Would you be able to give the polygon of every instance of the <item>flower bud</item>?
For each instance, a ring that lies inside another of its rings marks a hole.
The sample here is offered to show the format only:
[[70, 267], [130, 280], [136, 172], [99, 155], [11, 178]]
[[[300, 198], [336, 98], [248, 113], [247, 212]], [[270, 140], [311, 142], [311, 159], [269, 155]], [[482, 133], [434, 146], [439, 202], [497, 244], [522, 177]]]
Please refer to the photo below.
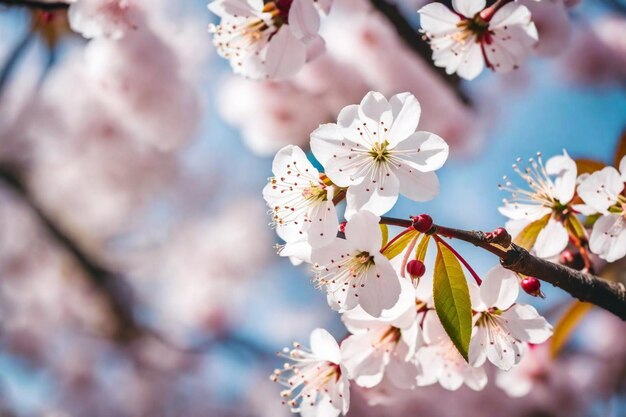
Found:
[[420, 214], [420, 215], [413, 217], [413, 225], [412, 223], [413, 228], [419, 232], [424, 233], [428, 232], [432, 228], [433, 222], [432, 218], [426, 214]]
[[338, 227], [339, 232], [341, 233], [345, 233], [345, 230], [347, 222], [341, 222]]
[[543, 298], [543, 295], [541, 291], [541, 282], [537, 278], [533, 277], [525, 277], [521, 282], [521, 286], [524, 291], [530, 295], [535, 296], [535, 297], [539, 296]]
[[417, 279], [423, 276], [425, 272], [425, 267], [424, 263], [418, 260], [412, 260], [407, 263], [406, 269], [412, 279]]
[[564, 265], [577, 270], [582, 270], [584, 267], [584, 261], [581, 255], [566, 248], [559, 256], [559, 262]]

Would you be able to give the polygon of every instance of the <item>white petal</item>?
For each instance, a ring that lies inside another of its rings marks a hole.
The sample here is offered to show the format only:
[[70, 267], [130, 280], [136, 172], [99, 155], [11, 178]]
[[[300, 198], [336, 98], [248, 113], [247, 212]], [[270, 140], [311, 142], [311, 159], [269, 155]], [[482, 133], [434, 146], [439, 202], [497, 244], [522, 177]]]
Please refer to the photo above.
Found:
[[382, 239], [382, 235], [379, 223], [381, 218], [366, 210], [362, 210], [353, 215], [347, 224], [345, 230], [346, 238], [352, 245], [360, 250], [371, 252], [372, 255], [380, 251]]
[[512, 336], [521, 341], [536, 344], [544, 343], [552, 334], [552, 326], [541, 316], [538, 313], [534, 307], [526, 304], [516, 304], [500, 315], [506, 321], [506, 325]]
[[356, 104], [352, 104], [354, 105], [349, 105], [343, 108], [340, 112], [338, 116], [338, 125], [342, 127], [354, 127], [358, 122], [358, 110], [359, 106]]
[[[472, 43], [460, 53], [459, 51], [459, 60], [456, 72], [461, 78], [468, 80], [472, 80], [478, 76], [483, 71], [485, 64], [483, 53], [481, 47], [478, 43]], [[448, 65], [446, 70], [451, 70], [453, 66]]]
[[381, 121], [387, 126], [390, 126], [392, 121], [392, 111], [390, 103], [387, 100], [382, 93], [370, 91], [365, 96], [359, 105], [358, 112], [361, 122], [367, 123], [369, 130], [378, 132], [378, 126]]
[[454, 9], [459, 13], [469, 18], [473, 18], [475, 14], [481, 11], [485, 8], [486, 4], [486, 0], [453, 0], [452, 3]]
[[379, 168], [376, 176], [369, 176], [360, 183], [349, 187], [346, 196], [347, 205], [345, 215], [348, 220], [359, 210], [366, 210], [378, 215], [384, 214], [392, 208], [398, 199], [400, 185], [397, 176], [392, 172], [386, 172], [381, 168]]
[[337, 148], [342, 146], [341, 144], [344, 139], [341, 128], [336, 123], [321, 124], [316, 130], [311, 133], [310, 138], [310, 144], [312, 152], [318, 161], [319, 161], [324, 167], [337, 151]]
[[488, 342], [485, 347], [488, 360], [499, 368], [505, 370], [511, 369], [516, 362], [516, 350], [513, 345], [514, 339], [504, 333], [504, 329], [488, 329], [487, 332], [489, 333]]
[[436, 35], [441, 35], [458, 31], [457, 24], [463, 19], [441, 3], [435, 2], [427, 4], [418, 11], [420, 15], [420, 26], [426, 33]]
[[311, 163], [302, 149], [297, 146], [291, 145], [287, 145], [279, 150], [274, 158], [272, 166], [272, 171], [276, 177], [285, 176], [289, 176], [293, 170], [294, 162], [302, 170], [306, 169], [311, 178], [315, 178], [319, 177], [319, 173], [315, 167]]
[[390, 100], [393, 116], [393, 123], [388, 133], [388, 140], [391, 146], [392, 146], [405, 139], [409, 136], [414, 133], [418, 125], [421, 113], [421, 108], [420, 104], [413, 94], [407, 92], [395, 95]]
[[550, 219], [546, 227], [542, 229], [538, 236], [534, 246], [534, 249], [537, 256], [543, 258], [550, 258], [559, 255], [567, 246], [569, 239], [568, 233], [562, 223], [554, 219]]
[[575, 192], [577, 173], [577, 169], [575, 161], [570, 158], [568, 154], [564, 151], [564, 155], [558, 155], [551, 158], [547, 161], [545, 166], [547, 174], [556, 176], [554, 183], [555, 187], [554, 192], [554, 196], [563, 204], [567, 204], [572, 198]]
[[621, 160], [619, 164], [619, 170], [621, 174], [621, 178], [623, 182], [626, 182], [626, 154]]
[[609, 262], [613, 262], [626, 256], [626, 220], [623, 215], [613, 214], [609, 214], [599, 218], [594, 225], [590, 237], [590, 247], [591, 251]]
[[490, 270], [485, 276], [480, 287], [480, 296], [484, 303], [489, 307], [496, 307], [502, 310], [506, 310], [516, 301], [519, 294], [519, 284], [516, 274], [498, 265]]
[[325, 360], [337, 364], [341, 363], [341, 351], [334, 337], [327, 331], [321, 328], [315, 328], [310, 335], [310, 344], [311, 350], [316, 357], [322, 360]]
[[619, 172], [614, 167], [606, 167], [589, 175], [578, 185], [578, 193], [585, 203], [600, 213], [607, 213], [609, 207], [615, 204], [624, 187], [624, 183]]
[[508, 203], [498, 209], [501, 214], [513, 220], [519, 220], [523, 219], [531, 221], [537, 220], [541, 218], [552, 211], [550, 208], [537, 204], [528, 204]]
[[309, 0], [293, 0], [289, 10], [289, 26], [296, 37], [305, 43], [317, 37], [320, 25], [320, 17], [318, 12], [314, 5], [313, 1]]
[[283, 25], [271, 39], [268, 44], [267, 52], [265, 58], [265, 68], [268, 76], [273, 79], [283, 79], [288, 78], [300, 70], [305, 63], [306, 59], [306, 47], [293, 33], [289, 25]]
[[394, 172], [396, 173], [400, 182], [400, 193], [405, 196], [415, 201], [430, 201], [438, 195], [440, 187], [437, 175], [433, 172], [419, 172], [405, 166], [404, 166]]
[[319, 204], [310, 212], [309, 227], [305, 229], [308, 237], [308, 241], [312, 247], [319, 247], [331, 243], [337, 235], [339, 222], [337, 216], [336, 209], [332, 201], [328, 200]]
[[387, 259], [382, 255], [378, 254], [375, 258], [375, 266], [371, 267], [367, 274], [365, 285], [359, 293], [359, 303], [366, 312], [374, 317], [380, 317], [383, 310], [387, 310], [393, 307], [398, 301], [401, 290], [399, 279], [395, 271]]
[[[262, 1], [248, 0], [219, 0], [211, 2], [208, 6], [209, 10], [219, 16], [228, 18], [233, 16], [250, 17], [255, 17], [259, 15], [263, 7]], [[87, 2], [79, 2], [76, 4], [85, 3]], [[74, 5], [70, 10], [74, 8]]]
[[429, 172], [441, 168], [448, 158], [449, 152], [449, 145], [440, 137], [432, 133], [419, 131], [421, 132], [415, 132], [405, 139], [401, 141], [391, 149], [392, 155], [402, 159], [404, 163], [423, 172]]
[[487, 332], [484, 326], [476, 326], [473, 330], [473, 334], [470, 343], [468, 359], [471, 366], [482, 366], [486, 360], [486, 347], [489, 342], [487, 338]]

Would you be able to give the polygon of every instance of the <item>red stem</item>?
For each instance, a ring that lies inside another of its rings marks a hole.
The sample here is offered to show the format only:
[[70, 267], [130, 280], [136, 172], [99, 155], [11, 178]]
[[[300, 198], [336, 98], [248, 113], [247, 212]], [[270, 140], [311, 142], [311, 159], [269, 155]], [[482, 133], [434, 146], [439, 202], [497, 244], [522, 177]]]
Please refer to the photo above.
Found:
[[482, 281], [478, 275], [469, 264], [459, 253], [440, 237], [434, 233], [433, 237], [437, 242], [443, 245], [452, 252], [459, 261], [463, 264], [473, 277], [478, 285], [481, 285]]
[[382, 253], [392, 244], [402, 236], [407, 233], [415, 229], [411, 226], [410, 226], [405, 229], [405, 230], [401, 232], [389, 241], [380, 251]]

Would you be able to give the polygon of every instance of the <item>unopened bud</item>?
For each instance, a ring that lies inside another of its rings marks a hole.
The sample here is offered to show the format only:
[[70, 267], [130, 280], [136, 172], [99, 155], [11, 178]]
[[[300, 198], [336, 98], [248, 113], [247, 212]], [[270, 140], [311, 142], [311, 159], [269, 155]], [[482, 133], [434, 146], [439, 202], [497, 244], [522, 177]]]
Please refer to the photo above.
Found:
[[345, 233], [345, 230], [347, 222], [341, 222], [338, 227], [339, 232], [341, 233]]
[[566, 249], [559, 255], [559, 262], [564, 265], [577, 270], [582, 270], [585, 265], [582, 256], [578, 253], [568, 249]]
[[543, 298], [544, 297], [541, 291], [541, 282], [537, 278], [533, 277], [525, 277], [521, 282], [521, 286], [524, 291], [530, 295], [537, 297], [538, 296]]
[[412, 260], [407, 263], [406, 269], [412, 279], [417, 279], [423, 276], [425, 272], [425, 267], [424, 263], [418, 260]]
[[419, 232], [424, 233], [428, 232], [432, 228], [433, 222], [432, 218], [426, 214], [420, 214], [420, 215], [413, 217], [413, 225], [412, 223], [413, 228]]
[[510, 235], [505, 228], [500, 227], [490, 232], [485, 234], [485, 237], [489, 243], [494, 243], [506, 247], [510, 246], [512, 240]]

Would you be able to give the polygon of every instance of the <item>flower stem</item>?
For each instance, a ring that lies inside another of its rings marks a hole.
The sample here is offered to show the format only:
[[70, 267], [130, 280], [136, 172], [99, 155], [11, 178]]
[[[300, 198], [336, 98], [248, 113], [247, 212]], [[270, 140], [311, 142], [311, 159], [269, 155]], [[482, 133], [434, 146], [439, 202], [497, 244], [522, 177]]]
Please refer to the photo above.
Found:
[[464, 258], [453, 248], [439, 236], [435, 234], [433, 237], [437, 243], [440, 243], [453, 253], [458, 260], [463, 264], [473, 277], [478, 285], [482, 285], [482, 280], [474, 270]]
[[414, 229], [411, 225], [397, 235], [388, 242], [380, 251], [382, 254], [386, 250], [396, 241], [401, 237]]

